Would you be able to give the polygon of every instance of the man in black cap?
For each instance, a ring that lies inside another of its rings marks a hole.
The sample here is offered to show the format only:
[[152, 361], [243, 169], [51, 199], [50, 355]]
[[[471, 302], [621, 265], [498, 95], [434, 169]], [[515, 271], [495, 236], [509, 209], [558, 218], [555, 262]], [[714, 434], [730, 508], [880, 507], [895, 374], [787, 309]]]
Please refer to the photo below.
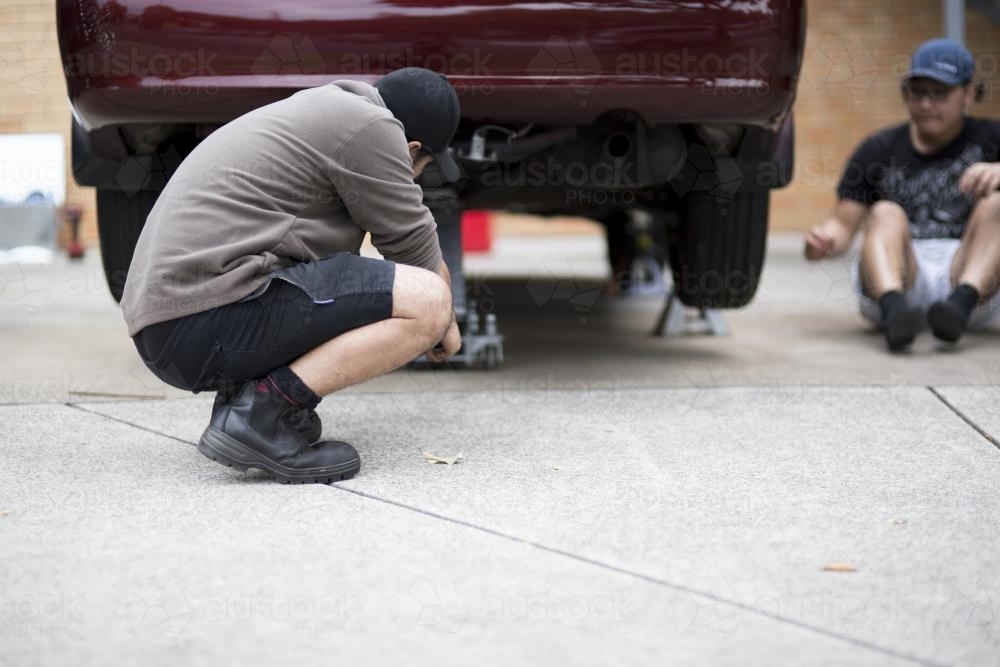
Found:
[[[357, 451], [349, 443], [321, 439], [322, 428], [315, 408], [324, 395], [395, 369], [423, 353], [439, 363], [457, 352], [462, 341], [453, 314], [449, 272], [442, 260], [434, 219], [414, 181], [433, 160], [446, 180], [456, 180], [459, 171], [448, 149], [461, 117], [456, 93], [443, 76], [422, 68], [404, 68], [370, 84], [339, 80], [249, 112], [212, 133], [185, 159], [162, 192], [142, 231], [126, 281], [122, 305], [129, 333], [148, 368], [166, 383], [189, 391], [218, 391], [210, 423], [197, 446], [203, 455], [236, 469], [259, 468], [283, 482], [326, 482], [349, 477], [361, 468]], [[357, 256], [366, 232], [385, 260]]]
[[839, 201], [831, 217], [806, 235], [805, 256], [813, 261], [845, 252], [862, 223], [867, 222], [860, 262], [855, 278], [863, 315], [882, 329], [890, 351], [905, 350], [926, 325], [938, 340], [955, 343], [967, 329], [983, 329], [1000, 320], [1000, 298], [997, 293], [1000, 264], [1000, 181], [1000, 122], [965, 115], [981, 93], [974, 80], [975, 68], [972, 56], [964, 46], [948, 39], [933, 39], [921, 45], [913, 55], [911, 69], [902, 82], [902, 96], [909, 113], [909, 122], [880, 131], [864, 141], [849, 160], [837, 189]]

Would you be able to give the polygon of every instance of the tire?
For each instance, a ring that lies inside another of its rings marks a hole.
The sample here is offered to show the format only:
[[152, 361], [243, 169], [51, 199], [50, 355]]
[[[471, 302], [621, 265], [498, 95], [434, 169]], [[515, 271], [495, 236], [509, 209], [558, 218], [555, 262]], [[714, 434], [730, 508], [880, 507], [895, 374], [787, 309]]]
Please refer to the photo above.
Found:
[[670, 244], [671, 266], [675, 289], [681, 302], [690, 307], [720, 309], [740, 308], [750, 303], [757, 289], [765, 260], [769, 205], [769, 192], [765, 190], [737, 190], [731, 199], [719, 201], [707, 191], [690, 192], [681, 202], [681, 224], [674, 242]]
[[119, 190], [97, 189], [97, 208], [98, 230], [103, 265], [106, 281], [112, 296], [117, 303], [121, 301], [127, 275], [138, 239], [147, 217], [156, 202], [160, 191], [156, 190], [139, 190], [131, 194]]

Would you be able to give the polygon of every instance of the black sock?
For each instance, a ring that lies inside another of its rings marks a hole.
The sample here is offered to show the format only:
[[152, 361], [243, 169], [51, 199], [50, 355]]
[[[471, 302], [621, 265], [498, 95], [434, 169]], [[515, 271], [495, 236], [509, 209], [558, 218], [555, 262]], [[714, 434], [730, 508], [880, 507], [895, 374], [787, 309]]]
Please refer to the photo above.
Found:
[[238, 392], [242, 385], [242, 383], [237, 383], [231, 380], [224, 380], [219, 382], [216, 388], [218, 396], [222, 400], [227, 402], [233, 398]]
[[963, 283], [955, 288], [948, 297], [948, 301], [958, 307], [961, 311], [967, 322], [979, 300], [980, 296], [976, 288], [969, 284]]
[[882, 325], [886, 326], [893, 321], [898, 313], [905, 305], [905, 301], [902, 293], [896, 290], [892, 290], [883, 294], [879, 301], [882, 315]]
[[287, 365], [271, 371], [262, 382], [267, 385], [267, 390], [275, 392], [291, 404], [304, 409], [313, 409], [317, 406], [321, 399]]

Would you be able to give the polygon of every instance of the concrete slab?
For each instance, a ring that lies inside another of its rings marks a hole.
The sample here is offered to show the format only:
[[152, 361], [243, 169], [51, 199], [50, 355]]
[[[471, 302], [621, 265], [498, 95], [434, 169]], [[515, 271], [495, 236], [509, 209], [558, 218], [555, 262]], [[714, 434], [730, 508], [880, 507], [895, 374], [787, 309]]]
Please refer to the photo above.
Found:
[[[992, 557], [1000, 551], [1000, 454], [924, 387], [776, 388], [715, 387], [681, 390], [526, 391], [522, 388], [468, 394], [430, 386], [422, 392], [338, 395], [320, 405], [327, 434], [356, 443], [365, 462], [360, 476], [342, 487], [428, 514], [496, 530], [502, 534], [605, 563], [671, 585], [684, 586], [754, 610], [931, 661], [951, 664], [984, 665], [1000, 653], [1000, 624], [990, 622], [1000, 611], [1000, 577]], [[84, 407], [167, 433], [192, 442], [206, 425], [208, 402], [201, 400], [103, 404]], [[453, 467], [427, 465], [416, 452], [419, 447], [443, 456], [465, 451], [465, 461]], [[843, 574], [822, 569], [843, 562], [858, 570]]]
[[[997, 665], [1000, 592], [991, 564], [998, 552], [998, 451], [925, 388], [930, 384], [982, 428], [994, 433], [997, 331], [966, 338], [958, 348], [940, 347], [924, 335], [908, 355], [890, 355], [856, 313], [849, 261], [803, 262], [799, 236], [773, 236], [762, 286], [752, 307], [728, 314], [731, 337], [660, 340], [649, 336], [660, 300], [609, 298], [602, 245], [590, 238], [506, 238], [493, 256], [470, 260], [470, 296], [489, 302], [507, 336], [507, 362], [498, 372], [403, 370], [345, 392], [320, 406], [329, 434], [355, 441], [365, 458], [361, 476], [339, 487], [285, 487], [215, 465], [190, 448], [208, 421], [211, 396], [189, 397], [152, 377], [137, 358], [92, 252], [84, 263], [0, 267], [0, 404], [0, 411], [0, 667], [44, 662], [107, 664], [110, 656], [137, 663], [247, 663], [331, 656], [361, 662], [494, 662], [744, 664], [887, 664], [900, 654], [919, 662]], [[427, 465], [415, 452], [421, 447], [437, 454], [466, 453], [456, 467]], [[857, 572], [822, 572], [836, 562], [851, 565]]]
[[[0, 543], [0, 663], [6, 667], [51, 664], [227, 665], [306, 664], [321, 660], [349, 664], [683, 664], [760, 665], [785, 664], [902, 664], [906, 660], [859, 642], [814, 631], [661, 582], [643, 578], [334, 487], [277, 485], [253, 476], [235, 476], [173, 440], [68, 406], [0, 407], [4, 428], [0, 459]], [[464, 467], [422, 467], [430, 482], [461, 489], [457, 475], [477, 471], [478, 450]]]
[[997, 372], [1000, 367], [995, 365], [988, 372], [981, 372], [977, 382], [962, 386], [935, 386], [934, 389], [945, 399], [983, 432], [984, 442], [1000, 447], [1000, 396], [1000, 387]]

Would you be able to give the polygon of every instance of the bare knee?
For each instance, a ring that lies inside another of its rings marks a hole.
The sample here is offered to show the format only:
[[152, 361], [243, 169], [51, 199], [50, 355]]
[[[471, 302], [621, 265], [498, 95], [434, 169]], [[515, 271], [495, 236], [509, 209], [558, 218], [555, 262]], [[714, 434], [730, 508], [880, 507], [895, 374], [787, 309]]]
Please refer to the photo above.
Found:
[[420, 332], [436, 342], [442, 338], [452, 320], [452, 297], [450, 288], [440, 276], [424, 269], [403, 265], [397, 265], [393, 291], [393, 316], [411, 320], [417, 323]]
[[867, 226], [869, 231], [886, 232], [893, 232], [908, 231], [908, 220], [904, 209], [897, 203], [883, 200], [875, 203], [869, 208]]
[[988, 195], [980, 198], [975, 204], [972, 210], [970, 220], [980, 225], [985, 224], [995, 225], [1000, 224], [1000, 192], [994, 191]]

